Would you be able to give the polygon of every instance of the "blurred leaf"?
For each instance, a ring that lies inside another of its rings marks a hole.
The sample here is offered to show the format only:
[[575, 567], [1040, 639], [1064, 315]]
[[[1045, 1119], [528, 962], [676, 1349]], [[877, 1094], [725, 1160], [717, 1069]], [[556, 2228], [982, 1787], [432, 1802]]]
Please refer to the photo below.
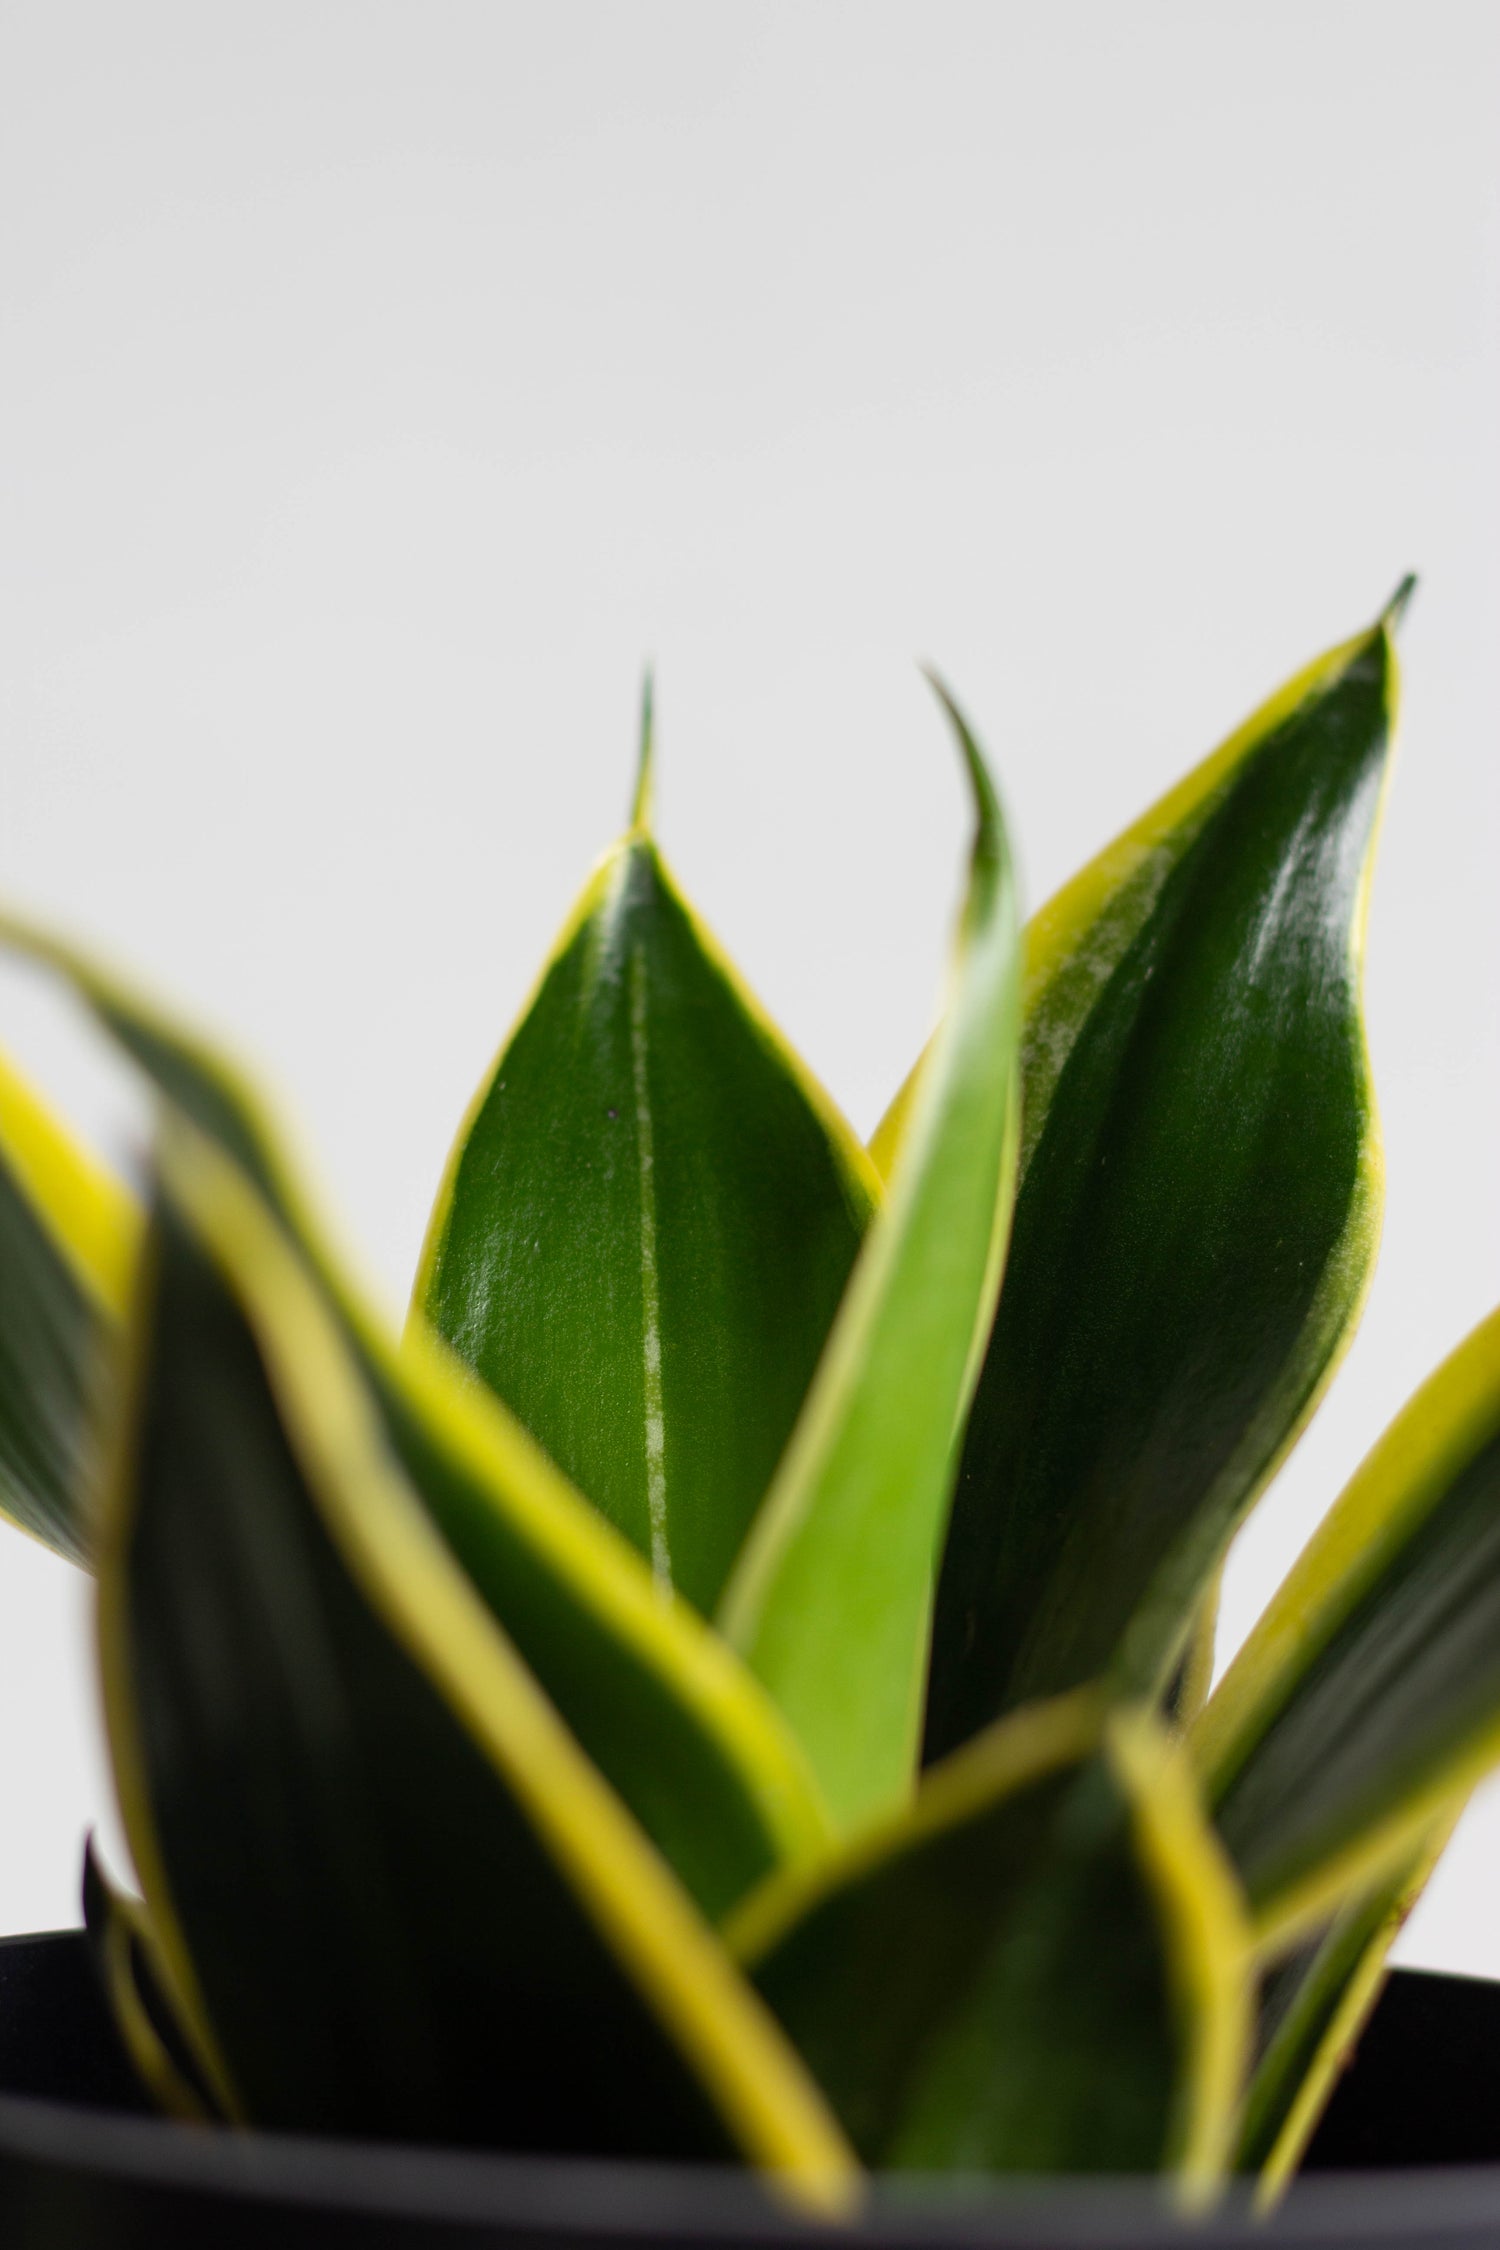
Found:
[[816, 2209], [844, 2209], [858, 2176], [815, 2088], [668, 1870], [592, 1766], [440, 1540], [393, 1453], [377, 1407], [312, 1276], [239, 1170], [192, 1128], [168, 1126], [135, 1340], [136, 1366], [102, 1530], [100, 1641], [112, 1750], [130, 1844], [178, 2002], [247, 2116], [271, 2127], [608, 2153], [749, 2156]]
[[144, 1906], [114, 1885], [106, 1874], [90, 1837], [86, 1843], [82, 1895], [85, 1926], [95, 1967], [123, 2047], [146, 2095], [168, 2115], [199, 2122], [221, 2114], [192, 2056], [189, 2036], [177, 2021], [153, 1963], [148, 1919]]
[[1260, 1620], [1194, 1729], [1193, 1749], [1220, 1832], [1247, 1889], [1263, 1944], [1289, 1944], [1388, 1872], [1395, 1874], [1500, 1757], [1500, 1315], [1497, 1311], [1421, 1387], [1362, 1464]]
[[803, 1742], [835, 1817], [847, 1822], [891, 1802], [909, 1788], [917, 1744], [934, 1575], [951, 1493], [955, 1442], [995, 1302], [1009, 1221], [1016, 1135], [1015, 1056], [1019, 998], [1014, 885], [1002, 817], [984, 762], [960, 714], [943, 694], [973, 786], [977, 825], [948, 1010], [929, 1054], [886, 1205], [872, 1226], [797, 1428], [721, 1604], [721, 1627], [768, 1686]]
[[1206, 1703], [1213, 1677], [1223, 1577], [1222, 1567], [1215, 1574], [1200, 1601], [1198, 1612], [1161, 1705], [1164, 1713], [1178, 1729], [1185, 1729], [1194, 1721]]
[[585, 888], [520, 1023], [483, 1084], [458, 1138], [432, 1220], [415, 1302], [459, 1353], [508, 1404], [576, 1485], [651, 1559], [655, 1573], [706, 1612], [716, 1601], [797, 1415], [852, 1266], [879, 1184], [858, 1142], [752, 1000], [671, 881], [648, 826], [649, 705], [637, 819]]
[[91, 1549], [87, 1478], [92, 1416], [105, 1354], [123, 1303], [139, 1237], [140, 1217], [129, 1195], [80, 1146], [11, 1064], [0, 1055], [0, 1512], [72, 1562], [87, 1563]]
[[931, 1044], [930, 1040], [879, 1122], [868, 1144], [868, 1154], [881, 1180], [888, 1183], [893, 1173], [911, 1115], [912, 1108]]
[[1261, 2173], [1257, 2203], [1264, 2209], [1278, 2198], [1298, 2165], [1344, 2065], [1383, 1988], [1388, 1953], [1451, 1834], [1455, 1820], [1447, 1817], [1414, 1857], [1339, 1911], [1322, 1931], [1269, 1968], [1262, 1987], [1257, 2058], [1247, 2092], [1237, 2160], [1239, 2169]]
[[776, 1862], [818, 1847], [827, 1821], [797, 1745], [762, 1688], [689, 1607], [658, 1585], [645, 1561], [561, 1476], [507, 1411], [429, 1334], [417, 1332], [398, 1356], [329, 1248], [258, 1097], [238, 1070], [76, 949], [0, 916], [0, 941], [35, 956], [65, 978], [154, 1083], [172, 1113], [188, 1118], [241, 1165], [288, 1227], [328, 1291], [405, 1470], [448, 1543], [564, 1718], [706, 1911], [716, 1917]]
[[1248, 2038], [1249, 1952], [1234, 1885], [1199, 1809], [1181, 1753], [1149, 1715], [1120, 1712], [1109, 1725], [1101, 1756], [1099, 1699], [1086, 1691], [1013, 1715], [927, 1775], [908, 1813], [853, 1838], [824, 1864], [772, 1879], [734, 1916], [725, 1934], [809, 2062], [866, 2164], [893, 2168], [1051, 2173], [1173, 2170], [1186, 2200], [1204, 2201], [1225, 2172]]
[[1123, 1694], [1161, 1693], [1231, 1533], [1314, 1406], [1357, 1316], [1373, 1255], [1380, 1199], [1379, 1155], [1358, 1004], [1364, 908], [1396, 688], [1388, 618], [1303, 672], [1224, 746], [1078, 875], [1031, 924], [1027, 937], [1022, 1174], [1006, 1281], [968, 1427], [936, 1608], [926, 1754], [937, 1757], [1004, 1710], [1111, 1672]]

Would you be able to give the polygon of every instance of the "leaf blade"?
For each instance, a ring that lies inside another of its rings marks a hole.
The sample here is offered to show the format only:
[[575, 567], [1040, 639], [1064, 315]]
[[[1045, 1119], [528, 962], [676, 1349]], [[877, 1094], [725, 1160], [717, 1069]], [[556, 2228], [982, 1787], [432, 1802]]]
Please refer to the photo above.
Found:
[[328, 1242], [261, 1098], [237, 1067], [80, 950], [11, 916], [0, 915], [0, 940], [53, 970], [80, 996], [174, 1114], [189, 1121], [239, 1165], [299, 1243], [333, 1302], [403, 1462], [450, 1545], [559, 1708], [706, 1911], [718, 1915], [770, 1866], [819, 1846], [828, 1821], [796, 1743], [759, 1685], [684, 1602], [659, 1588], [642, 1559], [560, 1475], [499, 1400], [477, 1387], [434, 1337], [418, 1331], [397, 1354]]
[[[405, 1480], [326, 1300], [253, 1191], [221, 1154], [179, 1128], [163, 1138], [163, 1178], [132, 1412], [118, 1463], [102, 1576], [101, 1648], [127, 1828], [157, 1932], [252, 2115], [272, 2123], [488, 2141], [507, 2130], [542, 2145], [699, 2147], [721, 2132], [816, 2208], [842, 2209], [854, 2185], [848, 2158], [797, 2064], [743, 1994], [707, 1927], [565, 1728], [455, 1564]], [[609, 2086], [611, 2039], [630, 2067]]]
[[13, 1065], [0, 1055], [0, 1513], [72, 1562], [87, 1565], [93, 1543], [85, 1502], [93, 1401], [138, 1246], [140, 1219], [131, 1198], [77, 1142]]
[[835, 1817], [847, 1822], [900, 1795], [908, 1784], [919, 1730], [933, 1567], [951, 1488], [953, 1434], [967, 1402], [999, 1282], [1008, 1229], [1017, 1127], [1013, 1060], [1019, 1008], [1014, 886], [1002, 817], [984, 761], [960, 714], [940, 689], [975, 791], [976, 832], [949, 1009], [933, 1047], [886, 1206], [871, 1230], [793, 1437], [720, 1605], [719, 1625], [767, 1685], [803, 1741]]
[[104, 1872], [90, 1836], [86, 1844], [82, 1896], [85, 1926], [95, 1967], [123, 2049], [140, 2084], [161, 2111], [184, 2120], [202, 2122], [219, 2114], [191, 2062], [191, 2049], [152, 1970], [149, 1926], [143, 1906], [115, 1886]]
[[1500, 1757], [1500, 1317], [1482, 1322], [1418, 1390], [1356, 1471], [1255, 1628], [1193, 1730], [1193, 1749], [1219, 1829], [1247, 1887], [1264, 1943], [1290, 1942], [1406, 1856]]
[[1149, 1717], [1117, 1716], [1100, 1757], [1100, 1699], [1085, 1690], [1005, 1719], [927, 1776], [910, 1810], [852, 1839], [822, 1867], [774, 1879], [734, 1917], [726, 1934], [814, 2068], [867, 2164], [1016, 2172], [1172, 2169], [1181, 2199], [1201, 2204], [1223, 2177], [1245, 2058], [1248, 1943], [1234, 1889], [1199, 1810], [1181, 1757]]
[[570, 1478], [702, 1612], [712, 1610], [795, 1420], [878, 1194], [878, 1180], [851, 1132], [767, 1020], [676, 888], [650, 833], [644, 796], [636, 823], [588, 883], [520, 1020], [476, 1096], [453, 1149], [431, 1222], [414, 1303], [512, 1409]]
[[1275, 2023], [1261, 2050], [1247, 2088], [1237, 2159], [1239, 2169], [1258, 2171], [1257, 2209], [1273, 2208], [1294, 2175], [1342, 2070], [1383, 1990], [1389, 1951], [1450, 1837], [1454, 1821], [1446, 1818], [1413, 1860], [1343, 1907], [1323, 1934], [1299, 1954], [1271, 1968], [1267, 1988]]
[[1379, 1150], [1357, 1001], [1363, 917], [1394, 707], [1394, 658], [1384, 621], [1307, 669], [1035, 918], [1027, 939], [1026, 1136], [1007, 1280], [969, 1422], [938, 1596], [926, 1752], [937, 1757], [1002, 1710], [1112, 1670], [1125, 1693], [1160, 1692], [1231, 1532], [1315, 1405], [1357, 1317], [1371, 1266], [1380, 1195]]

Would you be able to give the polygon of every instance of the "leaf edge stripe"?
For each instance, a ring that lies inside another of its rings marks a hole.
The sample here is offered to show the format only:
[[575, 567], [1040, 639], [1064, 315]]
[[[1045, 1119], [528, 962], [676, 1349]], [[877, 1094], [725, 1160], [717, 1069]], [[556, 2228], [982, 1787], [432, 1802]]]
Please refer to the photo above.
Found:
[[1131, 1806], [1137, 1848], [1164, 1907], [1164, 1947], [1187, 2037], [1187, 2074], [1176, 2130], [1173, 2169], [1178, 2203], [1186, 2213], [1205, 2210], [1221, 2185], [1231, 2154], [1252, 2032], [1250, 1966], [1253, 1956], [1251, 1929], [1238, 1879], [1207, 1818], [1182, 1743], [1143, 1708], [1113, 1712], [1106, 1725], [1107, 1753]]
[[0, 1052], [0, 1152], [65, 1267], [95, 1308], [111, 1318], [123, 1315], [144, 1218], [136, 1198], [69, 1130], [7, 1054]]
[[423, 1320], [412, 1325], [398, 1346], [389, 1341], [365, 1291], [348, 1280], [348, 1260], [335, 1256], [263, 1100], [237, 1062], [179, 1025], [169, 1013], [65, 939], [0, 909], [0, 944], [39, 962], [80, 994], [110, 1038], [125, 1045], [111, 1014], [188, 1053], [252, 1131], [260, 1157], [311, 1261], [338, 1304], [360, 1348], [391, 1384], [416, 1399], [476, 1478], [488, 1487], [505, 1486], [508, 1519], [567, 1581], [570, 1593], [666, 1680], [733, 1756], [770, 1832], [791, 1858], [820, 1847], [830, 1833], [828, 1818], [802, 1752], [760, 1684], [684, 1601], [665, 1602], [642, 1558], [567, 1481], [498, 1399], [480, 1389]]
[[477, 1118], [485, 1106], [502, 1060], [533, 1012], [550, 975], [606, 901], [627, 854], [645, 841], [653, 853], [659, 876], [709, 965], [722, 979], [759, 1038], [786, 1069], [827, 1136], [841, 1177], [871, 1216], [884, 1200], [883, 1177], [835, 1100], [778, 1027], [683, 892], [649, 829], [634, 825], [600, 854], [466, 1105], [450, 1147], [428, 1221], [411, 1294], [408, 1324], [424, 1320], [420, 1308], [428, 1293], [455, 1192], [457, 1172]]
[[1088, 1686], [1022, 1709], [1003, 1719], [926, 1772], [914, 1798], [903, 1808], [882, 1814], [848, 1835], [814, 1861], [770, 1873], [724, 1918], [720, 1932], [727, 1949], [742, 1966], [752, 1969], [810, 1912], [825, 1899], [908, 1845], [919, 1845], [1089, 1753], [1099, 1742], [1105, 1707], [1098, 1690]]
[[1467, 1797], [1441, 1819], [1434, 1838], [1368, 1944], [1325, 2031], [1282, 2126], [1260, 2170], [1253, 2201], [1257, 2213], [1270, 2213], [1286, 2192], [1320, 2118], [1333, 2081], [1375, 2005], [1386, 1978], [1391, 1945], [1449, 1841], [1466, 1802]]
[[1229, 1785], [1263, 1731], [1294, 1692], [1298, 1678], [1444, 1495], [1447, 1483], [1469, 1455], [1500, 1432], [1500, 1312], [1499, 1307], [1465, 1336], [1411, 1396], [1366, 1455], [1280, 1585], [1191, 1730], [1191, 1750], [1207, 1791], [1215, 1798]]
[[[820, 2094], [763, 2005], [740, 1981], [676, 1880], [572, 1736], [407, 1490], [328, 1313], [288, 1243], [242, 1176], [190, 1129], [163, 1142], [163, 1174], [247, 1316], [324, 1526], [365, 1598], [502, 1776], [571, 1878], [599, 1928], [634, 1971], [753, 2156], [817, 2209], [848, 2211], [860, 2172]], [[356, 1463], [359, 1505], [351, 1505], [345, 1477]]]

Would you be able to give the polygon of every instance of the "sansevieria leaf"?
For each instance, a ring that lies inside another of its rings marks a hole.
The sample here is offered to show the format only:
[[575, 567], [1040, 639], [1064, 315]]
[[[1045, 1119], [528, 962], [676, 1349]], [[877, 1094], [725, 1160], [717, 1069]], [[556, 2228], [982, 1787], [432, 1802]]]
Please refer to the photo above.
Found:
[[1240, 2169], [1260, 2172], [1258, 2199], [1263, 2208], [1276, 2199], [1300, 2161], [1340, 2072], [1383, 1987], [1388, 1953], [1450, 1835], [1455, 1821], [1446, 1816], [1410, 1861], [1378, 1878], [1366, 1893], [1349, 1901], [1323, 1930], [1271, 1965], [1262, 1990], [1257, 2058], [1244, 2101], [1237, 2160]]
[[235, 1067], [80, 953], [11, 918], [0, 919], [0, 940], [36, 957], [67, 980], [156, 1087], [170, 1111], [188, 1118], [246, 1171], [299, 1242], [330, 1295], [405, 1470], [452, 1550], [565, 1719], [705, 1910], [717, 1916], [770, 1867], [819, 1846], [827, 1819], [796, 1741], [755, 1679], [691, 1609], [653, 1578], [649, 1565], [556, 1470], [505, 1408], [421, 1326], [398, 1356], [325, 1240], [261, 1101]]
[[115, 2028], [142, 2087], [166, 2114], [198, 2122], [224, 2114], [207, 2084], [159, 1977], [147, 1913], [142, 1902], [126, 1894], [106, 1876], [91, 1838], [86, 1843], [82, 1892], [85, 1927], [98, 1980], [107, 1998]]
[[1367, 1458], [1309, 1543], [1210, 1701], [1190, 1738], [1216, 1822], [1250, 1898], [1263, 1944], [1290, 1944], [1387, 1873], [1396, 1874], [1500, 1757], [1500, 1319], [1497, 1312], [1468, 1338], [1419, 1390]]
[[726, 1934], [813, 2068], [865, 2162], [890, 2168], [1044, 2173], [1168, 2169], [1193, 2199], [1209, 2193], [1226, 2168], [1248, 2033], [1248, 1941], [1234, 1885], [1200, 1810], [1180, 1752], [1149, 1714], [1120, 1712], [1102, 1734], [1097, 1699], [1083, 1691], [1003, 1720], [926, 1777], [909, 1812], [853, 1838], [824, 1864], [767, 1882], [734, 1916]]
[[479, 1092], [451, 1156], [422, 1261], [416, 1305], [532, 1431], [575, 1484], [650, 1558], [655, 1572], [707, 1612], [716, 1601], [799, 1410], [866, 1227], [879, 1182], [859, 1143], [756, 1007], [673, 883], [651, 834], [649, 703], [635, 821], [584, 890], [525, 1014]]
[[1313, 665], [1067, 886], [1029, 927], [1026, 950], [1024, 1145], [1007, 1278], [969, 1422], [937, 1602], [927, 1732], [927, 1755], [938, 1756], [1011, 1706], [1109, 1673], [1129, 1693], [1164, 1689], [1231, 1533], [1316, 1401], [1356, 1317], [1373, 1259], [1380, 1199], [1378, 1140], [1358, 1004], [1364, 907], [1395, 704], [1394, 609], [1373, 627]]
[[1002, 815], [983, 759], [962, 717], [943, 694], [974, 792], [976, 829], [947, 1012], [928, 1054], [886, 1204], [872, 1225], [802, 1415], [722, 1602], [719, 1621], [792, 1721], [836, 1817], [847, 1823], [896, 1800], [910, 1787], [918, 1739], [934, 1574], [949, 1505], [955, 1444], [997, 1292], [1009, 1221], [1017, 1125], [1015, 1058], [1019, 1003], [1015, 892]]
[[191, 1128], [167, 1124], [134, 1338], [135, 1367], [105, 1508], [101, 1565], [101, 1661], [121, 1806], [175, 2003], [234, 2111], [273, 2126], [495, 2144], [748, 2156], [817, 2209], [844, 2208], [858, 2181], [849, 2151], [806, 2072], [656, 1853], [568, 1731], [446, 1547], [410, 1486], [326, 1297], [242, 1172]]
[[1380, 1989], [1391, 1944], [1477, 1784], [1500, 1766], [1500, 1312], [1459, 1346], [1371, 1452], [1214, 1693], [1218, 1593], [1236, 1529], [1315, 1407], [1357, 1320], [1378, 1234], [1382, 1163], [1360, 1009], [1364, 925], [1398, 703], [1393, 637], [1410, 581], [1373, 625], [1308, 667], [1019, 930], [1006, 830], [983, 754], [943, 687], [976, 814], [943, 1014], [867, 1153], [755, 1005], [667, 872], [653, 835], [650, 688], [631, 825], [591, 878], [457, 1137], [401, 1337], [351, 1280], [259, 1095], [237, 1067], [83, 952], [0, 910], [0, 943], [63, 980], [156, 1097], [145, 1204], [99, 1168], [0, 1057], [0, 1512], [98, 1572], [98, 1654], [112, 1761], [139, 1897], [86, 1857], [85, 1933], [126, 2052], [155, 2105], [186, 2120], [363, 2138], [751, 2167], [820, 2222], [858, 2212], [867, 2174], [1155, 2174], [1180, 2208], [1204, 2209], [1237, 2172], [1262, 2210], [1292, 2175]]
[[87, 1562], [92, 1545], [86, 1466], [103, 1357], [121, 1309], [139, 1233], [139, 1214], [128, 1193], [87, 1154], [15, 1068], [0, 1055], [0, 1511], [69, 1560]]

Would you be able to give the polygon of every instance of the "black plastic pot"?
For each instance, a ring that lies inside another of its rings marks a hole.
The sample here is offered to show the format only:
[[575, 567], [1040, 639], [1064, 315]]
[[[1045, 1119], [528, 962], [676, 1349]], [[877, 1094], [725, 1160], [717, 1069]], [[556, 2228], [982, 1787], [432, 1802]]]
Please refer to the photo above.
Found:
[[[645, 2250], [645, 2245], [780, 2250], [994, 2244], [1006, 2250], [1117, 2250], [1267, 2243], [1267, 2229], [1237, 2206], [1205, 2226], [1184, 2227], [1142, 2183], [941, 2190], [886, 2185], [859, 2226], [834, 2235], [782, 2213], [745, 2176], [387, 2148], [181, 2128], [141, 2114], [77, 1933], [0, 1940], [0, 2250], [313, 2250]], [[1278, 2250], [1363, 2244], [1500, 2250], [1500, 1983], [1398, 1971], [1333, 2101], [1304, 2176], [1270, 2229]]]

